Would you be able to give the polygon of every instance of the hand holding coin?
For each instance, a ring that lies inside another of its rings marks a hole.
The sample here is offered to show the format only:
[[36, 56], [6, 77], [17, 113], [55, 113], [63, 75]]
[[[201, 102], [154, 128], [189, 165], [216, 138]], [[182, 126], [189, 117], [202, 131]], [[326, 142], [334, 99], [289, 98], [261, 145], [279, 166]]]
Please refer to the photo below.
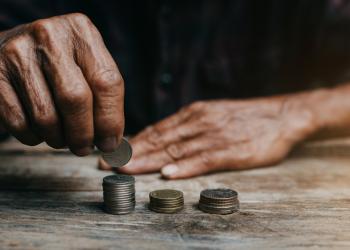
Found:
[[[301, 111], [293, 100], [282, 97], [277, 97], [273, 99], [256, 99], [241, 101], [212, 101], [198, 102], [183, 108], [175, 114], [149, 127], [131, 139], [130, 142], [133, 147], [133, 159], [124, 167], [117, 170], [121, 173], [128, 174], [142, 174], [160, 171], [163, 177], [169, 179], [186, 178], [204, 174], [210, 172], [231, 169], [244, 169], [271, 165], [283, 159], [297, 142], [301, 140], [311, 132], [308, 121], [309, 116]], [[100, 160], [100, 169], [108, 169], [108, 164]]]

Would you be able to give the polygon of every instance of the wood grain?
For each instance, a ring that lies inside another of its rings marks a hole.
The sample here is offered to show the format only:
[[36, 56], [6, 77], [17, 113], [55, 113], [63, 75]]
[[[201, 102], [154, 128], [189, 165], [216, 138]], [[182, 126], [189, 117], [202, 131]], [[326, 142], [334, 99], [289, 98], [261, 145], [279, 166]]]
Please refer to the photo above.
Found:
[[[288, 160], [273, 167], [237, 172], [224, 172], [200, 177], [189, 180], [167, 181], [160, 179], [158, 174], [136, 176], [137, 204], [135, 213], [122, 216], [115, 216], [103, 213], [102, 206], [101, 179], [109, 172], [103, 172], [96, 169], [97, 155], [81, 158], [75, 157], [66, 152], [56, 153], [43, 146], [35, 149], [25, 148], [12, 140], [11, 147], [1, 146], [0, 163], [0, 249], [158, 249], [307, 249], [311, 248], [324, 249], [350, 249], [350, 156], [343, 151], [338, 152], [335, 148], [350, 149], [348, 140], [314, 142], [297, 148]], [[240, 212], [232, 215], [211, 215], [203, 213], [195, 207], [202, 188], [229, 187], [238, 191], [241, 204]], [[186, 205], [184, 210], [174, 215], [158, 214], [147, 210], [148, 192], [158, 188], [174, 188], [184, 191]]]

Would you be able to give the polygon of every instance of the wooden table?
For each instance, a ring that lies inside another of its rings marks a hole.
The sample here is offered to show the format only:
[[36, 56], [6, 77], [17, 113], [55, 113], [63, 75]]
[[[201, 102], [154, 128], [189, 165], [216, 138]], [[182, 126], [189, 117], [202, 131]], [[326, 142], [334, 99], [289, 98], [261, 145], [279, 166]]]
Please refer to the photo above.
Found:
[[[13, 140], [0, 146], [0, 248], [27, 249], [64, 249], [73, 248], [96, 249], [186, 249], [265, 249], [302, 249], [306, 248], [319, 249], [350, 249], [350, 140], [340, 140], [310, 143], [298, 148], [289, 159], [275, 167], [236, 172], [224, 172], [187, 180], [173, 181], [160, 180], [159, 174], [136, 176], [137, 202], [136, 211], [129, 215], [115, 216], [104, 213], [101, 208], [102, 197], [101, 188], [102, 177], [109, 174], [96, 169], [97, 155], [81, 158], [75, 157], [65, 151], [53, 151], [44, 146], [32, 148], [22, 146]], [[196, 206], [201, 189], [228, 186], [238, 191], [241, 204], [240, 212], [225, 216], [204, 214]], [[174, 188], [184, 191], [186, 207], [182, 212], [172, 215], [154, 213], [147, 209], [148, 192], [161, 188]]]

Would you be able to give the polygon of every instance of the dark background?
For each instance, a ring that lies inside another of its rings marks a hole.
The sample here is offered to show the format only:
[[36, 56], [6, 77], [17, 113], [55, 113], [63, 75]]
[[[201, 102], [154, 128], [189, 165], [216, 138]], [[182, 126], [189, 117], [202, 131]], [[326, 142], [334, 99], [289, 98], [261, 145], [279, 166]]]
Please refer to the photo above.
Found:
[[329, 86], [349, 80], [350, 49], [350, 10], [348, 1], [336, 0], [277, 0], [259, 1], [243, 0], [221, 1], [149, 1], [119, 1], [87, 0], [74, 1], [62, 0], [48, 1], [0, 0], [0, 30], [9, 29], [19, 24], [26, 23], [42, 18], [74, 12], [82, 12], [89, 16], [101, 32], [107, 46], [120, 68], [126, 84], [126, 131], [133, 134], [147, 125], [167, 116], [177, 110], [182, 106], [201, 99], [234, 98], [244, 98], [294, 92], [324, 86]]

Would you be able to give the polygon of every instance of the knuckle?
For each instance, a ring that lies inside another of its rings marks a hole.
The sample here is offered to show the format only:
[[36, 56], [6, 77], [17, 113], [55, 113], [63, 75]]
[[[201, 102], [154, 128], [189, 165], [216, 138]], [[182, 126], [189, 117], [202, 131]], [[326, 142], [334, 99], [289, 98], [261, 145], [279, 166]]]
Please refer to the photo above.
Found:
[[214, 120], [213, 121], [210, 117], [206, 116], [201, 116], [197, 118], [199, 120], [197, 120], [199, 124], [202, 128], [214, 128], [212, 127], [216, 128], [218, 123], [218, 121]]
[[176, 144], [172, 144], [170, 145], [165, 148], [165, 152], [174, 160], [177, 160], [183, 158], [184, 154], [184, 152], [180, 146]]
[[117, 91], [118, 90], [124, 86], [124, 81], [121, 75], [115, 70], [104, 70], [104, 71], [97, 73], [93, 78], [95, 82], [95, 85], [96, 91], [100, 92], [104, 92], [108, 93]]
[[83, 106], [87, 104], [92, 99], [92, 95], [90, 90], [85, 84], [81, 84], [79, 83], [77, 84], [73, 84], [72, 86], [64, 88], [60, 91], [59, 100], [60, 104], [64, 109], [69, 110], [79, 109]]
[[206, 152], [202, 152], [199, 154], [200, 160], [202, 164], [205, 168], [209, 169], [213, 164], [212, 158], [209, 153]]
[[193, 103], [192, 103], [189, 107], [190, 110], [195, 111], [200, 111], [204, 109], [205, 107], [205, 102], [203, 101], [197, 101]]
[[145, 142], [151, 146], [152, 146], [155, 148], [157, 148], [161, 143], [162, 145], [162, 136], [160, 130], [154, 125], [149, 125], [145, 130], [145, 131], [147, 135], [145, 138]]
[[76, 12], [78, 13], [72, 13], [67, 15], [67, 17], [76, 23], [80, 24], [81, 25], [91, 24], [91, 22], [90, 18], [86, 15], [82, 13]]
[[59, 27], [58, 22], [58, 18], [50, 18], [46, 19], [41, 19], [36, 21], [31, 24], [32, 30], [32, 36], [36, 43], [36, 48], [37, 52], [43, 55], [50, 54], [49, 51], [51, 51], [51, 53], [56, 52], [60, 42], [57, 41], [63, 40], [63, 37], [68, 36], [69, 33], [65, 33], [64, 27]]
[[22, 51], [27, 49], [29, 44], [28, 43], [28, 37], [24, 35], [20, 35], [8, 41], [2, 50], [6, 56], [10, 56], [17, 55]]
[[54, 25], [54, 23], [53, 19], [49, 19], [41, 19], [33, 22], [31, 25], [33, 32], [41, 38], [45, 38], [50, 35]]

